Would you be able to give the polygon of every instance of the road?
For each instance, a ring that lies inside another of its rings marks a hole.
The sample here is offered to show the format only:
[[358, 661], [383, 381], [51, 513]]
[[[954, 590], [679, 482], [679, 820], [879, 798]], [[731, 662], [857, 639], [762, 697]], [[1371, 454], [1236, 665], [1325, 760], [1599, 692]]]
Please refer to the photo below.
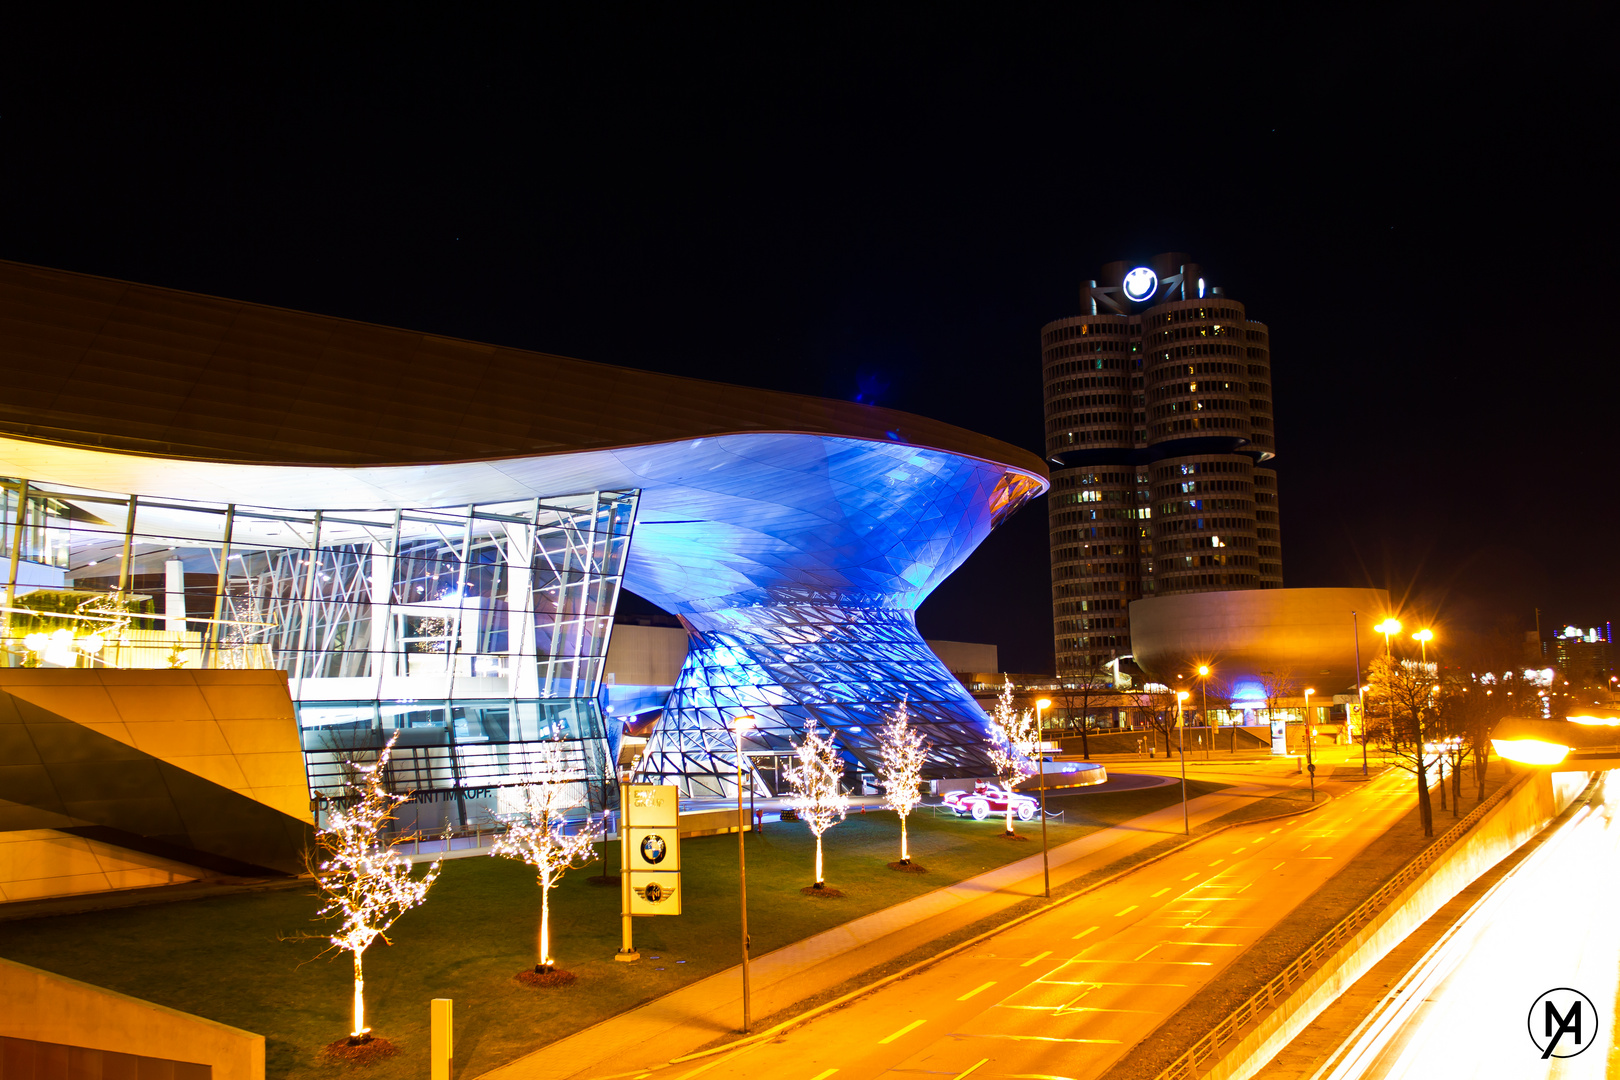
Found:
[[[1607, 799], [1578, 810], [1546, 842], [1498, 882], [1392, 989], [1350, 1038], [1317, 1069], [1312, 1080], [1393, 1080], [1444, 1077], [1453, 1080], [1620, 1077], [1620, 1049], [1616, 1049], [1614, 1024], [1620, 979], [1620, 923], [1614, 903], [1620, 892], [1620, 827], [1612, 800], [1620, 794], [1620, 781], [1608, 785]], [[1531, 1036], [1532, 1019], [1545, 1046], [1545, 1006], [1531, 1012], [1539, 995], [1556, 987], [1580, 989], [1597, 1008], [1600, 1027], [1595, 1031], [1586, 1012], [1579, 1044], [1566, 1033], [1557, 1052], [1584, 1049], [1575, 1057], [1543, 1059]]]
[[1312, 814], [1236, 828], [1056, 909], [772, 1040], [686, 1064], [626, 1072], [624, 1063], [579, 1075], [666, 1080], [740, 1080], [765, 1075], [790, 1080], [845, 1080], [913, 1074], [1063, 1080], [1095, 1078], [1181, 1006], [1411, 806], [1411, 784], [1403, 775], [1388, 775], [1361, 786]]

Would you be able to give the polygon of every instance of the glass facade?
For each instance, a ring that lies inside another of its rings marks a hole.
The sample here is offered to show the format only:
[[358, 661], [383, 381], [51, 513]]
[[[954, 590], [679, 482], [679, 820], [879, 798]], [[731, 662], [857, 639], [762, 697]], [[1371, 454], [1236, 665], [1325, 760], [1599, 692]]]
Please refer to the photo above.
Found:
[[[311, 511], [126, 495], [13, 480], [4, 485], [7, 588], [5, 650], [7, 665], [285, 669], [303, 735], [313, 795], [339, 795], [343, 760], [399, 735], [392, 766], [398, 789], [416, 789], [423, 804], [443, 801], [451, 824], [466, 824], [475, 803], [493, 806], [497, 791], [525, 775], [537, 741], [561, 735], [586, 776], [610, 778], [617, 740], [599, 705], [602, 668], [637, 511], [638, 490], [597, 491], [545, 499], [379, 511]], [[594, 809], [609, 799], [606, 789], [586, 792]]]

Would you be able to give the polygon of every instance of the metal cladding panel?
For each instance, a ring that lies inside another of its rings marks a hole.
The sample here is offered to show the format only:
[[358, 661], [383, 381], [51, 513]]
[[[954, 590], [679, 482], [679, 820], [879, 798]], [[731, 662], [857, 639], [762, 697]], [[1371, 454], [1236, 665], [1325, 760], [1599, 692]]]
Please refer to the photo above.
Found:
[[1361, 659], [1364, 667], [1383, 650], [1382, 638], [1371, 628], [1393, 611], [1387, 591], [1379, 589], [1305, 588], [1297, 589], [1217, 591], [1152, 598], [1131, 603], [1129, 611], [1134, 658], [1150, 675], [1167, 681], [1208, 662], [1223, 680], [1234, 684], [1257, 679], [1262, 672], [1291, 677], [1302, 687], [1314, 686], [1321, 695], [1329, 695], [1355, 685], [1356, 627], [1359, 621]]

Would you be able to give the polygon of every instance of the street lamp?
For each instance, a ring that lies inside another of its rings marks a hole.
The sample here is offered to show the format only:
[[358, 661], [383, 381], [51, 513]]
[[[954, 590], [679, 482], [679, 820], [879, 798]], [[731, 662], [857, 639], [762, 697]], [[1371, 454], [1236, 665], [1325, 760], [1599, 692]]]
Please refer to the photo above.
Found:
[[1037, 720], [1039, 784], [1043, 852], [1043, 873], [1045, 897], [1051, 899], [1045, 796], [1044, 767], [1044, 731], [1041, 720], [1041, 713], [1052, 705], [1050, 699], [1042, 698], [1036, 701]]
[[1190, 825], [1187, 798], [1186, 775], [1186, 761], [1184, 749], [1184, 731], [1183, 704], [1190, 695], [1187, 691], [1177, 691], [1177, 710], [1178, 750], [1181, 761], [1181, 781], [1184, 815], [1184, 833], [1190, 836]]
[[1352, 609], [1353, 625], [1353, 641], [1355, 650], [1359, 719], [1360, 729], [1359, 734], [1363, 747], [1363, 780], [1369, 777], [1367, 744], [1368, 740], [1366, 707], [1364, 694], [1366, 688], [1362, 682], [1362, 667], [1359, 649], [1359, 617], [1356, 611]]
[[1420, 643], [1422, 658], [1423, 663], [1426, 665], [1426, 646], [1429, 641], [1433, 640], [1434, 635], [1431, 629], [1425, 628], [1412, 635], [1413, 639]]
[[1205, 731], [1206, 760], [1209, 760], [1213, 735], [1213, 726], [1210, 721], [1207, 706], [1207, 680], [1211, 670], [1208, 665], [1200, 665], [1197, 670], [1201, 691], [1202, 720]]
[[1307, 758], [1307, 769], [1310, 779], [1311, 799], [1314, 803], [1314, 774], [1315, 770], [1313, 754], [1314, 731], [1310, 711], [1310, 696], [1315, 693], [1314, 688], [1306, 688], [1304, 692], [1305, 702], [1305, 723]]
[[1400, 632], [1402, 628], [1402, 624], [1391, 616], [1382, 622], [1376, 625], [1373, 629], [1384, 636], [1386, 641], [1386, 656], [1391, 654], [1390, 637]]
[[739, 897], [741, 921], [742, 990], [742, 1034], [748, 1034], [751, 1026], [750, 1007], [749, 937], [747, 923], [745, 846], [746, 822], [742, 800], [744, 759], [742, 744], [745, 733], [756, 728], [757, 718], [749, 713], [733, 717], [730, 725], [735, 741], [737, 768], [737, 803], [739, 850]]

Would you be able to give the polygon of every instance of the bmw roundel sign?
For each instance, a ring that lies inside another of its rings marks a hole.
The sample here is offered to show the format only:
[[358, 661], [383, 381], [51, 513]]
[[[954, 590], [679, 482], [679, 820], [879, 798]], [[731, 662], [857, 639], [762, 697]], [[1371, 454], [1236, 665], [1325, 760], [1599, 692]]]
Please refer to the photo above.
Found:
[[1142, 302], [1152, 297], [1156, 290], [1158, 283], [1157, 275], [1148, 267], [1138, 267], [1128, 272], [1123, 279], [1123, 291], [1128, 300], [1135, 302]]

